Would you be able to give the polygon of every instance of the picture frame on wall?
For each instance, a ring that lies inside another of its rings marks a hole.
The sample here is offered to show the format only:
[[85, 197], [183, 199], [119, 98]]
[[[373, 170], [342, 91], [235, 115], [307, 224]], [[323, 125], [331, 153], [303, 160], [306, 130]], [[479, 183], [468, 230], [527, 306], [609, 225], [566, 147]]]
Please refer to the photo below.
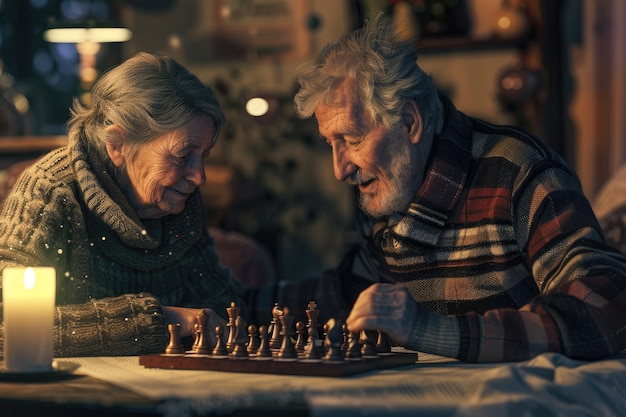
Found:
[[290, 0], [214, 0], [214, 28], [215, 50], [218, 56], [224, 58], [260, 57], [267, 56], [278, 57], [282, 59], [294, 59], [306, 57], [310, 51], [310, 33], [307, 27], [306, 20], [311, 8], [309, 0], [294, 1]]

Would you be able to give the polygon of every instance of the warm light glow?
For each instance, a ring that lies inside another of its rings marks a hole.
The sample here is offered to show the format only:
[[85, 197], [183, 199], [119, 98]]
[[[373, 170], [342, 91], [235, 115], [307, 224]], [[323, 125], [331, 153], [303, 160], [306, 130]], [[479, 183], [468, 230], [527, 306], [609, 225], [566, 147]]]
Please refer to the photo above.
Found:
[[507, 29], [511, 26], [511, 22], [510, 18], [506, 16], [503, 16], [498, 19], [498, 26], [503, 29]]
[[5, 371], [26, 373], [41, 372], [50, 372], [52, 368], [54, 341], [53, 329], [54, 323], [56, 287], [56, 272], [54, 267], [7, 267], [2, 270], [2, 304], [4, 335], [3, 367]]
[[132, 38], [132, 32], [126, 28], [56, 28], [46, 30], [43, 35], [45, 40], [52, 43], [70, 43], [93, 42], [101, 43], [118, 42], [126, 42]]
[[259, 97], [254, 97], [249, 100], [246, 104], [246, 110], [250, 115], [258, 117], [266, 114], [269, 110], [269, 103], [266, 99]]
[[17, 93], [13, 99], [13, 103], [17, 111], [22, 114], [26, 114], [29, 110], [29, 101], [24, 95]]
[[30, 290], [32, 290], [35, 286], [36, 282], [36, 278], [35, 273], [32, 267], [27, 267], [24, 272], [24, 276], [23, 280], [25, 289]]

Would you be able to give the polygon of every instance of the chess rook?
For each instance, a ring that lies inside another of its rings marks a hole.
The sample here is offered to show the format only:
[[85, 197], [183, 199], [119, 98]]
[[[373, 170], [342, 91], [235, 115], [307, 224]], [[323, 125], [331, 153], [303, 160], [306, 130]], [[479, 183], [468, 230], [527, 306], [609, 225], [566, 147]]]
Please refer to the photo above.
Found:
[[164, 353], [169, 354], [184, 354], [184, 348], [180, 340], [181, 324], [177, 323], [178, 324], [168, 324], [168, 329], [170, 337], [169, 342]]

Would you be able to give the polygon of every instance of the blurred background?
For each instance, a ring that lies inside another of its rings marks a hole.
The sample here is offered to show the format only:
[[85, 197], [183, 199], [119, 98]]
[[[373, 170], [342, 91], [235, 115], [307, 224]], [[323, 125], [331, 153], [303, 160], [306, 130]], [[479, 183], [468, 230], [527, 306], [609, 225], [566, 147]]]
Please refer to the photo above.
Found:
[[[415, 40], [421, 65], [435, 77], [441, 91], [449, 96], [463, 112], [493, 122], [520, 126], [542, 137], [576, 169], [590, 200], [626, 158], [626, 57], [626, 1], [617, 0], [142, 0], [0, 0], [0, 179], [10, 174], [13, 167], [63, 143], [72, 98], [88, 101], [90, 88], [102, 72], [140, 51], [151, 51], [172, 56], [216, 89], [227, 116], [227, 126], [207, 164], [207, 183], [203, 188], [207, 219], [211, 227], [249, 237], [268, 251], [280, 279], [296, 279], [335, 266], [351, 236], [353, 189], [334, 180], [330, 150], [317, 137], [316, 122], [298, 120], [293, 111], [294, 77], [298, 65], [313, 58], [328, 41], [360, 26], [365, 18], [379, 10], [391, 15], [400, 33]], [[73, 29], [73, 32], [57, 32], [50, 29]]]

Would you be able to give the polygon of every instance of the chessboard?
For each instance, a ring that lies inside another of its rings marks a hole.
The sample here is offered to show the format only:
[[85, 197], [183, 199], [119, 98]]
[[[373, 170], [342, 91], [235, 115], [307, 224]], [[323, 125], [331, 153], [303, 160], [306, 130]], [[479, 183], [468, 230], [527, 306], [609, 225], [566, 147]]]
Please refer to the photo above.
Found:
[[180, 341], [180, 325], [169, 325], [170, 341], [164, 353], [139, 356], [139, 364], [147, 368], [201, 370], [311, 376], [342, 377], [371, 371], [415, 364], [418, 358], [416, 353], [394, 352], [384, 334], [378, 332], [364, 331], [358, 334], [349, 332], [341, 320], [331, 319], [321, 328], [317, 322], [318, 311], [315, 302], [310, 302], [305, 312], [309, 321], [293, 324], [293, 318], [286, 307], [282, 308], [276, 304], [272, 310], [272, 322], [267, 326], [247, 325], [239, 314], [240, 310], [233, 302], [228, 309], [228, 336], [220, 325], [215, 328], [214, 343], [209, 342], [206, 325], [208, 318], [205, 313], [197, 317], [195, 338], [191, 349], [184, 349]]

